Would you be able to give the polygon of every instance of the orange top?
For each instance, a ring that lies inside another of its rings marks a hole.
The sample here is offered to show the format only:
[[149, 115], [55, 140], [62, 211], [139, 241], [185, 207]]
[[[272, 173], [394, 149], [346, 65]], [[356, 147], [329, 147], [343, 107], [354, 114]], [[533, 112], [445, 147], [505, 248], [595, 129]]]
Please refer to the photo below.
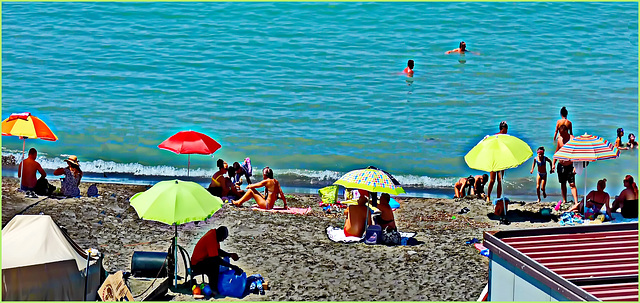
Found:
[[192, 254], [191, 265], [195, 265], [199, 262], [209, 257], [214, 257], [218, 256], [218, 251], [220, 247], [219, 243], [216, 236], [216, 229], [212, 229], [205, 234], [197, 243]]
[[403, 73], [407, 74], [413, 72], [409, 67], [406, 67], [403, 71]]

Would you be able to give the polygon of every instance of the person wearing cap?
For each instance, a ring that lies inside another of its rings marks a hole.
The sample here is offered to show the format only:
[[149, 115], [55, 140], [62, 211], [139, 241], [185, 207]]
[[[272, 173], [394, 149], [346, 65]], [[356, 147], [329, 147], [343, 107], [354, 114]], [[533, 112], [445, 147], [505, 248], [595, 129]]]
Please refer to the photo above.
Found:
[[61, 187], [61, 191], [62, 195], [69, 197], [73, 197], [80, 196], [79, 184], [80, 184], [83, 174], [80, 168], [78, 160], [75, 155], [70, 155], [67, 159], [63, 160], [69, 165], [64, 168], [59, 168], [54, 171], [54, 175], [62, 175], [66, 176], [62, 180]]
[[[504, 170], [496, 172], [490, 172], [490, 180], [488, 186], [486, 198], [486, 202], [491, 202], [490, 195], [494, 184], [497, 178], [497, 183], [496, 190], [498, 200], [501, 196], [502, 192], [502, 179], [504, 175]], [[495, 135], [503, 134], [507, 134], [508, 129], [508, 125], [506, 121], [501, 121], [499, 125], [499, 132]]]
[[[595, 214], [602, 213], [602, 207], [606, 205], [606, 213], [610, 215], [611, 211], [609, 205], [610, 197], [608, 193], [603, 190], [606, 188], [606, 179], [602, 179], [597, 182], [597, 190], [592, 191], [587, 194], [586, 198], [586, 202], [587, 208], [592, 210], [590, 212]], [[583, 206], [584, 204], [584, 198], [583, 201], [574, 204], [572, 208], [567, 211], [571, 212], [577, 212], [584, 213]]]
[[21, 178], [21, 182], [20, 189], [26, 191], [34, 191], [37, 183], [36, 172], [40, 172], [41, 178], [48, 176], [41, 166], [36, 160], [37, 156], [37, 150], [31, 147], [28, 153], [28, 157], [19, 164], [18, 171], [18, 177]]
[[543, 146], [540, 146], [537, 151], [537, 155], [534, 159], [530, 173], [531, 175], [536, 165], [538, 166], [538, 173], [536, 179], [536, 190], [538, 198], [537, 203], [541, 202], [540, 193], [542, 189], [543, 197], [544, 198], [548, 197], [547, 196], [545, 189], [546, 186], [547, 176], [546, 164], [547, 162], [551, 164], [551, 168], [550, 172], [553, 173], [555, 169], [555, 166], [551, 160], [544, 154], [545, 150]]
[[617, 137], [615, 142], [614, 147], [616, 147], [620, 150], [626, 150], [629, 148], [624, 144], [622, 142], [622, 138], [624, 134], [624, 132], [623, 128], [618, 128], [617, 131]]
[[564, 124], [567, 128], [569, 135], [573, 135], [572, 127], [572, 123], [571, 121], [567, 119], [568, 113], [566, 107], [562, 107], [560, 111], [561, 119], [557, 120], [556, 127], [553, 139], [556, 141], [560, 126]]

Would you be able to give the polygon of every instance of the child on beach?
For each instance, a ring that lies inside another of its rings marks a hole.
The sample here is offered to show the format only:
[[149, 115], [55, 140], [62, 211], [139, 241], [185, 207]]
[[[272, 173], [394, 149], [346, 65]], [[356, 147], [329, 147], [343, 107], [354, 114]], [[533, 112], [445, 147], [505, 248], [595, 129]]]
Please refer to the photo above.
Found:
[[484, 192], [484, 188], [485, 184], [489, 181], [489, 176], [488, 174], [485, 174], [481, 175], [476, 175], [474, 178], [475, 180], [473, 189], [475, 194], [478, 198], [482, 199], [486, 198], [486, 194]]
[[549, 158], [544, 155], [545, 150], [543, 146], [540, 146], [537, 151], [537, 155], [534, 159], [530, 173], [531, 175], [536, 165], [538, 166], [538, 173], [536, 179], [536, 189], [538, 198], [537, 202], [541, 202], [540, 193], [542, 189], [543, 197], [545, 198], [547, 197], [545, 189], [546, 185], [547, 177], [546, 162], [549, 162], [551, 165], [551, 173], [553, 173], [555, 169], [555, 165], [553, 163]]
[[475, 182], [475, 178], [471, 175], [468, 177], [461, 178], [455, 183], [454, 187], [455, 195], [454, 193], [454, 198], [463, 198], [465, 195], [465, 190], [467, 190], [467, 195], [475, 194], [473, 191], [474, 186]]

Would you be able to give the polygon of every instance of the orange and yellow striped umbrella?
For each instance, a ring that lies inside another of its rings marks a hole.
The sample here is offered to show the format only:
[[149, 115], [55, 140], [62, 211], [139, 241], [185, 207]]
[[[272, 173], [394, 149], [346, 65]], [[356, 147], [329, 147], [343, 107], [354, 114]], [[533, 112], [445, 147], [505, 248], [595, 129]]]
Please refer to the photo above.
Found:
[[57, 137], [42, 120], [32, 115], [28, 112], [23, 113], [16, 113], [12, 114], [2, 122], [2, 136], [17, 136], [23, 138], [35, 139], [36, 138], [51, 141], [57, 141]]

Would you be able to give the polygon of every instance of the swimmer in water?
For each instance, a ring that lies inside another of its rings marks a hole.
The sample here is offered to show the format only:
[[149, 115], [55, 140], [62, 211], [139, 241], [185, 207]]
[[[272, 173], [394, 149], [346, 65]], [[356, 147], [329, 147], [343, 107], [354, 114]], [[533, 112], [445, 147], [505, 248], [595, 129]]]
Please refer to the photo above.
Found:
[[407, 67], [403, 70], [403, 74], [406, 74], [408, 78], [409, 77], [413, 77], [414, 73], [413, 69], [414, 67], [414, 60], [408, 60]]
[[479, 53], [470, 51], [466, 49], [466, 43], [463, 41], [461, 41], [459, 45], [459, 48], [455, 49], [445, 52], [445, 54], [458, 53], [464, 54], [465, 53], [470, 52], [474, 54], [479, 55]]

